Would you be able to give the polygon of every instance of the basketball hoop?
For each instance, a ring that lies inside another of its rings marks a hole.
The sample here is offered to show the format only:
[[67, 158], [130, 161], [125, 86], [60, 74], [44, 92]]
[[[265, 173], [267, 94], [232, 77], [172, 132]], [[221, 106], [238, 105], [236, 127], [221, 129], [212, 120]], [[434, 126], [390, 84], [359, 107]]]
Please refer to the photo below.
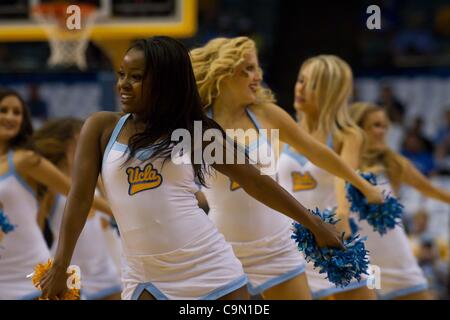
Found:
[[82, 70], [87, 69], [87, 66], [85, 54], [93, 27], [98, 17], [99, 17], [97, 7], [93, 5], [80, 3], [76, 5], [79, 9], [79, 24], [68, 23], [75, 21], [72, 17], [74, 7], [69, 3], [44, 3], [36, 4], [32, 9], [32, 17], [40, 24], [47, 34], [51, 51], [51, 55], [48, 61], [48, 65], [53, 67], [58, 66], [66, 67], [77, 66]]

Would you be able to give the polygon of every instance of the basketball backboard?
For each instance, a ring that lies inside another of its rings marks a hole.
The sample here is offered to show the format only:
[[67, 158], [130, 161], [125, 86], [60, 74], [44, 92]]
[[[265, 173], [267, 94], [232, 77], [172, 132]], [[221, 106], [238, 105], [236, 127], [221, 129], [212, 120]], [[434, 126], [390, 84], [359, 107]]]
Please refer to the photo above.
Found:
[[[92, 30], [90, 38], [94, 41], [134, 39], [160, 34], [176, 37], [190, 37], [196, 32], [197, 24], [197, 0], [97, 0], [73, 1], [67, 0], [68, 5], [82, 3], [94, 4], [99, 9], [100, 16]], [[55, 2], [51, 0], [1, 0], [0, 5], [0, 41], [8, 42], [27, 41], [47, 41], [47, 35], [45, 31], [32, 15], [32, 8], [42, 3]]]

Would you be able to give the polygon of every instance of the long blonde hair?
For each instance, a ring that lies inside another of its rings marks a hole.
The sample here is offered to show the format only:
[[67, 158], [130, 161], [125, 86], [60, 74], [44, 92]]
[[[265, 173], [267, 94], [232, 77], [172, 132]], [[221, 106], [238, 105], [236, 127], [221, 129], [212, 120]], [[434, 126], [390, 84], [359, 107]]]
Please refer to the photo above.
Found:
[[300, 72], [307, 67], [311, 69], [310, 77], [306, 84], [305, 91], [307, 95], [314, 95], [316, 99], [319, 111], [319, 119], [318, 130], [327, 134], [330, 134], [339, 141], [341, 141], [343, 132], [351, 128], [357, 129], [358, 128], [349, 115], [348, 110], [349, 101], [353, 91], [353, 75], [350, 66], [342, 59], [334, 55], [319, 55], [308, 59], [302, 64]]
[[[381, 164], [385, 169], [387, 175], [394, 190], [397, 192], [400, 188], [402, 175], [404, 170], [404, 163], [401, 157], [387, 146], [385, 148], [376, 150], [367, 145], [363, 153], [360, 169], [365, 170], [376, 165]], [[357, 125], [362, 129], [366, 120], [370, 114], [380, 111], [384, 111], [384, 109], [378, 105], [366, 102], [356, 102], [351, 105], [350, 110], [350, 115]]]
[[[237, 66], [243, 62], [245, 55], [253, 52], [257, 52], [255, 42], [247, 37], [238, 37], [234, 38], [217, 38], [209, 41], [205, 46], [191, 50], [191, 59], [198, 88], [204, 109], [211, 106], [216, 98], [220, 95], [220, 85], [222, 80], [227, 77], [233, 75]], [[258, 86], [256, 93], [257, 100], [255, 104], [266, 103], [275, 101], [273, 93], [269, 89]], [[260, 68], [259, 71], [262, 77], [262, 71]]]

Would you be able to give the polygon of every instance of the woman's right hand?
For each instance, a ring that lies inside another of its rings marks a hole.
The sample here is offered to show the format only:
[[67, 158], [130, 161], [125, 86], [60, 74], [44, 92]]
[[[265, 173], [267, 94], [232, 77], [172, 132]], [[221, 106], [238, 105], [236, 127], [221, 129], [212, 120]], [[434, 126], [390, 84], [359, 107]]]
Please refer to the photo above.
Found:
[[337, 230], [335, 226], [320, 219], [319, 217], [315, 216], [313, 226], [310, 230], [313, 234], [315, 238], [317, 244], [320, 248], [324, 247], [333, 248], [344, 250], [345, 248], [341, 240], [341, 233]]
[[0, 244], [5, 234], [4, 233], [1, 229], [0, 232]]
[[67, 268], [62, 267], [57, 264], [53, 264], [49, 270], [44, 274], [37, 284], [38, 288], [42, 291], [42, 298], [50, 299], [54, 299], [63, 295], [68, 289], [67, 284], [67, 280], [69, 276], [67, 272]]

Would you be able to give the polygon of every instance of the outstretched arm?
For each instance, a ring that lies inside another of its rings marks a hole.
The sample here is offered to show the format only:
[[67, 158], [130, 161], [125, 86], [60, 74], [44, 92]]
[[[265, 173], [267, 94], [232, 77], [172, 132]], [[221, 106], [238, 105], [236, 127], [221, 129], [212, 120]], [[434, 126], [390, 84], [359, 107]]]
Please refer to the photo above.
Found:
[[[356, 170], [359, 168], [361, 151], [363, 143], [363, 135], [353, 129], [344, 135], [340, 152], [340, 158], [353, 169]], [[336, 226], [340, 231], [344, 232], [347, 237], [351, 236], [351, 230], [349, 222], [350, 206], [346, 196], [345, 181], [339, 178], [335, 178], [335, 189], [338, 208], [337, 207], [336, 215], [339, 221]]]
[[450, 192], [444, 189], [440, 189], [433, 185], [420, 171], [416, 169], [414, 165], [409, 161], [406, 158], [402, 157], [403, 165], [403, 173], [401, 177], [402, 182], [411, 186], [417, 190], [421, 193], [428, 197], [450, 204]]
[[[286, 215], [303, 225], [313, 233], [319, 246], [337, 247], [342, 248], [342, 244], [338, 232], [332, 225], [322, 222], [322, 220], [312, 214], [274, 180], [268, 176], [263, 174], [254, 166], [250, 164], [214, 164], [213, 167], [220, 172], [239, 184], [250, 196], [273, 209]], [[240, 151], [234, 150], [235, 156]], [[227, 151], [223, 151], [225, 156]], [[230, 144], [226, 144], [231, 148]]]
[[45, 274], [41, 280], [40, 285], [43, 291], [43, 295], [51, 298], [60, 294], [66, 290], [67, 268], [69, 266], [76, 243], [86, 221], [93, 199], [99, 173], [101, 161], [101, 147], [102, 121], [98, 114], [94, 114], [85, 123], [82, 129], [76, 151], [73, 174], [73, 183], [67, 200], [62, 222], [58, 247], [55, 256], [53, 267]]
[[275, 105], [265, 105], [267, 117], [270, 120], [274, 128], [279, 128], [280, 139], [290, 145], [316, 165], [332, 174], [349, 182], [359, 189], [366, 197], [370, 203], [382, 203], [383, 200], [380, 192], [361, 177], [334, 152], [324, 145], [316, 140], [299, 127], [295, 121], [291, 118], [289, 114], [279, 107]]
[[[41, 184], [46, 186], [55, 193], [59, 193], [68, 196], [71, 185], [71, 179], [65, 175], [54, 165], [48, 160], [31, 151], [16, 152], [15, 160], [18, 170], [25, 175], [30, 177]], [[92, 204], [94, 209], [96, 209], [108, 214], [113, 215], [107, 203], [103, 198], [95, 197]], [[88, 155], [85, 159], [89, 159]]]

